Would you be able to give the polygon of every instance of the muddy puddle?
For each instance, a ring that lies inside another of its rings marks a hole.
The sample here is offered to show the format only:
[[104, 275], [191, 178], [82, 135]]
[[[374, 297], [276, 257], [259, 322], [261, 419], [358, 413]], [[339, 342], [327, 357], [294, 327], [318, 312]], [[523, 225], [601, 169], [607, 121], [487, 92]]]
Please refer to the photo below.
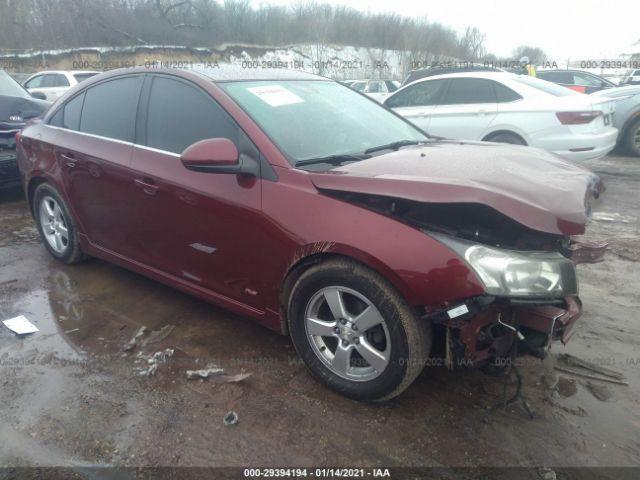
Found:
[[[612, 240], [612, 251], [604, 263], [580, 267], [581, 293], [586, 310], [568, 347], [554, 346], [548, 360], [526, 359], [520, 366], [524, 381], [523, 395], [535, 418], [530, 420], [522, 402], [502, 406], [504, 383], [473, 370], [450, 372], [437, 367], [427, 369], [404, 395], [385, 405], [360, 404], [338, 396], [315, 382], [298, 360], [290, 341], [248, 320], [96, 259], [71, 268], [52, 261], [40, 244], [21, 196], [0, 195], [0, 318], [23, 314], [41, 330], [23, 339], [0, 327], [0, 461], [3, 465], [244, 466], [248, 461], [255, 466], [297, 465], [474, 466], [502, 465], [591, 466], [636, 465], [640, 464], [640, 338], [639, 197], [628, 193], [640, 187], [640, 167], [624, 158], [611, 157], [593, 164], [609, 187], [593, 221], [593, 238]], [[623, 374], [625, 385], [574, 375], [557, 369], [560, 354], [565, 352]], [[252, 374], [240, 381], [188, 380], [186, 372], [214, 365], [224, 369], [226, 375]], [[140, 375], [154, 353], [169, 349], [173, 353], [158, 363], [153, 375]], [[225, 427], [222, 419], [231, 410], [238, 414], [238, 424]], [[124, 348], [142, 327], [147, 328], [131, 350]], [[156, 333], [173, 325], [166, 337]], [[514, 384], [506, 385], [507, 396], [513, 392]], [[160, 340], [144, 344], [153, 334]]]

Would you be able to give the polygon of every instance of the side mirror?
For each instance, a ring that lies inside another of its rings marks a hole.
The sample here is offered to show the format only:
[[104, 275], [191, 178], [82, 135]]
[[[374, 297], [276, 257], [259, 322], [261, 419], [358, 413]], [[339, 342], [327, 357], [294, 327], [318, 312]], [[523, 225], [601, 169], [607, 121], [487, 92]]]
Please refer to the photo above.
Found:
[[196, 171], [214, 173], [240, 173], [241, 165], [237, 148], [233, 142], [226, 138], [213, 138], [199, 141], [185, 149], [181, 155], [181, 161], [187, 169]]
[[47, 99], [46, 95], [42, 92], [30, 92], [32, 97], [42, 100], [47, 100]]

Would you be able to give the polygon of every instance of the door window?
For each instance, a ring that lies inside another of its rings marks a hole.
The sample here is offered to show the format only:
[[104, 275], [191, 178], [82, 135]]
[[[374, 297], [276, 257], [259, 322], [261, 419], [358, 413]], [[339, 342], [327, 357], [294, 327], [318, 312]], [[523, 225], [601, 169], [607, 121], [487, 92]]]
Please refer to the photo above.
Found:
[[544, 80], [556, 83], [563, 84], [572, 84], [573, 80], [572, 76], [570, 72], [555, 71], [543, 72], [538, 72], [538, 77]]
[[424, 81], [410, 86], [399, 92], [385, 102], [385, 105], [391, 108], [418, 106], [431, 106], [437, 104], [443, 87], [447, 81], [443, 79], [438, 80]]
[[50, 125], [77, 131], [80, 126], [80, 120], [84, 98], [84, 93], [81, 93], [70, 100], [56, 112], [49, 122]]
[[582, 74], [578, 73], [574, 73], [573, 76], [574, 79], [573, 84], [580, 86], [587, 86], [598, 87], [602, 86], [602, 82], [598, 79], [589, 75]]
[[43, 80], [44, 76], [42, 75], [38, 75], [27, 82], [25, 85], [26, 88], [42, 88]]
[[475, 104], [496, 103], [496, 97], [492, 85], [492, 81], [484, 79], [468, 78], [456, 78], [451, 79], [449, 87], [441, 103], [444, 105], [467, 104]]
[[513, 91], [513, 90], [498, 82], [492, 81], [496, 96], [497, 103], [506, 103], [518, 100], [522, 98], [519, 94]]
[[384, 83], [379, 81], [373, 81], [375, 82], [370, 82], [366, 90], [367, 93], [384, 93], [386, 90], [384, 86]]
[[146, 145], [153, 148], [178, 154], [182, 153], [189, 146], [201, 140], [211, 138], [227, 138], [237, 144], [239, 129], [231, 118], [210, 96], [200, 89], [184, 82], [163, 77], [154, 77], [150, 92], [147, 119], [146, 134]]
[[67, 87], [71, 85], [65, 75], [59, 74], [46, 74], [44, 80], [43, 86], [48, 88], [52, 88]]
[[387, 87], [388, 92], [393, 92], [399, 89], [398, 88], [397, 82], [391, 81], [385, 81], [385, 83]]
[[128, 142], [133, 142], [134, 137], [136, 113], [142, 80], [142, 76], [130, 76], [105, 82], [90, 88], [86, 91], [80, 126], [80, 131], [87, 133]]

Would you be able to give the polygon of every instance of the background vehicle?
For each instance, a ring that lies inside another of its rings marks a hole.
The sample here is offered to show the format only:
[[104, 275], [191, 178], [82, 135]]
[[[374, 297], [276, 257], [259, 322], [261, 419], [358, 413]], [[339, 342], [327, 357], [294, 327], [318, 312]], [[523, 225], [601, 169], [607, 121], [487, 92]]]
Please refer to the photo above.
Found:
[[[537, 352], [552, 339], [567, 340], [580, 312], [575, 268], [570, 258], [570, 235], [583, 233], [587, 217], [585, 203], [600, 190], [598, 177], [544, 152], [493, 144], [469, 144], [432, 140], [404, 119], [336, 82], [299, 71], [230, 69], [208, 69], [201, 72], [137, 68], [112, 71], [89, 80], [62, 97], [42, 121], [29, 125], [16, 137], [28, 200], [45, 246], [52, 256], [65, 263], [75, 263], [88, 254], [98, 256], [250, 317], [283, 334], [290, 334], [296, 349], [314, 376], [336, 391], [360, 400], [385, 400], [401, 393], [423, 369], [432, 345], [432, 321], [452, 328], [451, 361], [485, 362], [508, 353], [523, 334], [519, 352]], [[502, 327], [517, 317], [519, 324]], [[536, 301], [518, 303], [522, 296]]]
[[621, 81], [621, 85], [640, 85], [640, 69], [636, 69], [634, 70], [630, 70], [625, 78]]
[[12, 188], [20, 185], [20, 176], [16, 161], [15, 134], [24, 127], [26, 120], [39, 116], [49, 107], [49, 103], [32, 97], [28, 92], [4, 71], [0, 69], [0, 189]]
[[606, 99], [583, 95], [566, 88], [533, 77], [499, 72], [471, 72], [442, 75], [417, 81], [403, 87], [387, 99], [384, 104], [432, 135], [458, 139], [491, 141], [533, 146], [545, 149], [569, 159], [581, 160], [603, 156], [615, 147], [617, 131], [611, 124], [615, 103]]
[[640, 85], [630, 85], [621, 87], [604, 90], [593, 94], [595, 96], [611, 99], [616, 102], [616, 110], [613, 119], [613, 124], [618, 130], [618, 143], [626, 148], [629, 153], [640, 157]]
[[32, 93], [43, 93], [48, 101], [53, 101], [57, 99], [64, 93], [72, 87], [100, 72], [94, 71], [43, 71], [35, 74], [28, 78], [24, 83], [25, 88]]
[[399, 82], [392, 80], [361, 80], [357, 81], [351, 81], [349, 87], [355, 90], [365, 94], [377, 101], [381, 102], [391, 93], [397, 90], [400, 86]]
[[588, 94], [605, 89], [616, 87], [616, 84], [600, 76], [587, 72], [576, 70], [540, 70], [536, 73], [538, 78], [558, 84], [579, 92]]
[[463, 73], [479, 71], [504, 71], [502, 69], [488, 65], [478, 64], [469, 64], [471, 65], [449, 66], [432, 66], [424, 68], [412, 70], [409, 73], [402, 83], [402, 87], [417, 80], [424, 78], [452, 73]]

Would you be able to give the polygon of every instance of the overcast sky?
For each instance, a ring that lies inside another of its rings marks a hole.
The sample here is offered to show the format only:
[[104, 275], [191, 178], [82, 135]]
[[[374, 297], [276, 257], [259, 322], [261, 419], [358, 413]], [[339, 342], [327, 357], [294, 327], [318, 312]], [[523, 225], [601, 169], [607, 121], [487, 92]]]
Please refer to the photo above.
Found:
[[[467, 25], [477, 26], [486, 36], [486, 46], [489, 51], [500, 56], [509, 56], [514, 47], [523, 44], [541, 47], [552, 59], [558, 61], [617, 58], [619, 54], [640, 51], [640, 45], [631, 46], [640, 39], [640, 0], [511, 0], [344, 0], [338, 1], [328, 0], [327, 3], [348, 5], [363, 11], [382, 12], [392, 11], [401, 15], [418, 17], [425, 16], [431, 21], [438, 22], [451, 27], [458, 31], [463, 31]], [[257, 5], [261, 3], [292, 4], [298, 0], [251, 0]]]

